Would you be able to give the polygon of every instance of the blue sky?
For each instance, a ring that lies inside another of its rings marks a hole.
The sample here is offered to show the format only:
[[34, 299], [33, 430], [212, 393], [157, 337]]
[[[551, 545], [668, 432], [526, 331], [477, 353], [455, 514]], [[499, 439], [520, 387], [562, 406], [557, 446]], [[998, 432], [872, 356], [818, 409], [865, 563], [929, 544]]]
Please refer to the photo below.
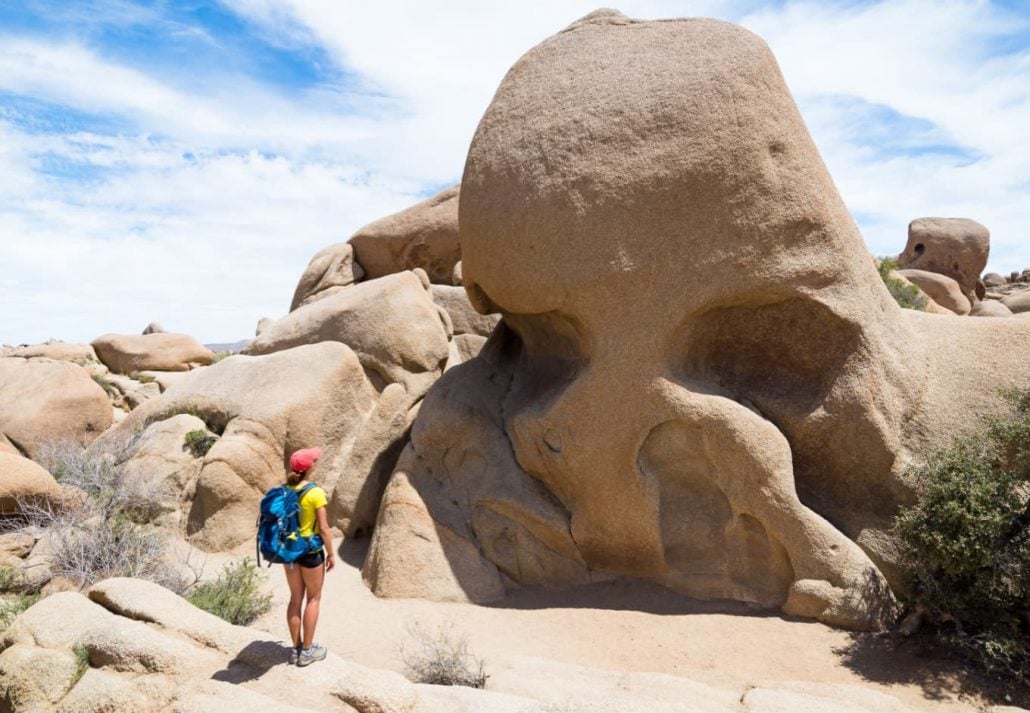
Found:
[[[528, 48], [597, 6], [577, 0], [525, 0], [517, 5], [463, 1], [367, 3], [344, 0], [241, 0], [164, 2], [0, 0], [0, 342], [88, 341], [106, 331], [135, 332], [153, 320], [206, 341], [228, 341], [250, 336], [259, 318], [284, 314], [296, 281], [310, 257], [327, 244], [344, 240], [360, 226], [458, 181], [471, 133], [506, 69]], [[811, 132], [872, 253], [894, 254], [904, 246], [906, 222], [921, 215], [968, 216], [992, 229], [991, 268], [1002, 272], [1030, 266], [1030, 3], [1020, 0], [845, 2], [710, 0], [691, 2], [636, 0], [618, 6], [637, 17], [713, 16], [745, 24], [771, 44]]]

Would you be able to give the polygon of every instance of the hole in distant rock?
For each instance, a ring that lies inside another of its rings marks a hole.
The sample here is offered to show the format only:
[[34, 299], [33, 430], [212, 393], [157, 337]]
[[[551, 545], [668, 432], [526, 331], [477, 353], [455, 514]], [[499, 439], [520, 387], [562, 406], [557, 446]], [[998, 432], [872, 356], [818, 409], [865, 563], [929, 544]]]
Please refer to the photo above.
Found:
[[925, 250], [925, 244], [919, 243], [914, 246], [914, 251], [917, 256], [921, 256]]

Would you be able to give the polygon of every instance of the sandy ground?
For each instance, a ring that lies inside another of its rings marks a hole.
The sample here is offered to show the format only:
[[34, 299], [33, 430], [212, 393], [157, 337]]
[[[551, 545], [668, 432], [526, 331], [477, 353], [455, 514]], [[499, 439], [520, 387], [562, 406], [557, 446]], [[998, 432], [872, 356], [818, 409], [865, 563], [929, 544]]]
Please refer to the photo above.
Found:
[[[442, 627], [467, 638], [470, 651], [484, 660], [486, 672], [492, 676], [486, 688], [511, 692], [510, 681], [540, 668], [540, 659], [617, 672], [649, 672], [679, 676], [741, 695], [751, 687], [795, 681], [859, 685], [894, 696], [913, 710], [966, 711], [982, 710], [982, 701], [962, 691], [959, 665], [919, 655], [914, 645], [896, 645], [878, 637], [857, 636], [813, 622], [788, 619], [778, 615], [750, 612], [740, 606], [688, 600], [660, 588], [635, 583], [617, 582], [564, 591], [518, 591], [499, 604], [488, 606], [408, 600], [378, 600], [362, 583], [359, 569], [368, 541], [345, 542], [336, 569], [328, 574], [316, 639], [340, 656], [367, 666], [404, 672], [402, 649], [414, 643], [408, 629], [413, 625], [435, 632]], [[286, 641], [285, 608], [289, 592], [279, 564], [267, 571], [275, 600], [272, 611], [252, 625]], [[223, 558], [217, 557], [207, 563], [207, 575], [215, 574]]]

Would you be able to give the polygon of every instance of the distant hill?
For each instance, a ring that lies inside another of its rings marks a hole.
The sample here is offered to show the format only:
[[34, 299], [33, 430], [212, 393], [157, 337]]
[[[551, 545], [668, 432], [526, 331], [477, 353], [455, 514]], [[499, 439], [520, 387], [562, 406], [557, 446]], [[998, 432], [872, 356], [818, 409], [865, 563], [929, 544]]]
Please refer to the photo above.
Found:
[[204, 346], [214, 352], [218, 352], [229, 351], [234, 353], [238, 353], [249, 344], [251, 340], [246, 339], [231, 343], [219, 343], [205, 344]]

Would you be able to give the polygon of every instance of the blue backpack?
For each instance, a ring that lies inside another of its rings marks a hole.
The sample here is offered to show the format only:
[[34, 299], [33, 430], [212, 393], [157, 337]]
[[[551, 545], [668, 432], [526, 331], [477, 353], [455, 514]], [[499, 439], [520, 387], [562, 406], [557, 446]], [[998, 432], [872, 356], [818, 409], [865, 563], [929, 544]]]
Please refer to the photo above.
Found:
[[291, 564], [307, 553], [321, 550], [323, 543], [321, 538], [318, 534], [307, 537], [301, 536], [299, 523], [300, 501], [311, 488], [316, 487], [315, 483], [309, 483], [299, 492], [285, 485], [272, 488], [264, 496], [260, 505], [260, 513], [257, 524], [257, 561], [259, 566], [263, 554], [270, 567], [274, 563]]

